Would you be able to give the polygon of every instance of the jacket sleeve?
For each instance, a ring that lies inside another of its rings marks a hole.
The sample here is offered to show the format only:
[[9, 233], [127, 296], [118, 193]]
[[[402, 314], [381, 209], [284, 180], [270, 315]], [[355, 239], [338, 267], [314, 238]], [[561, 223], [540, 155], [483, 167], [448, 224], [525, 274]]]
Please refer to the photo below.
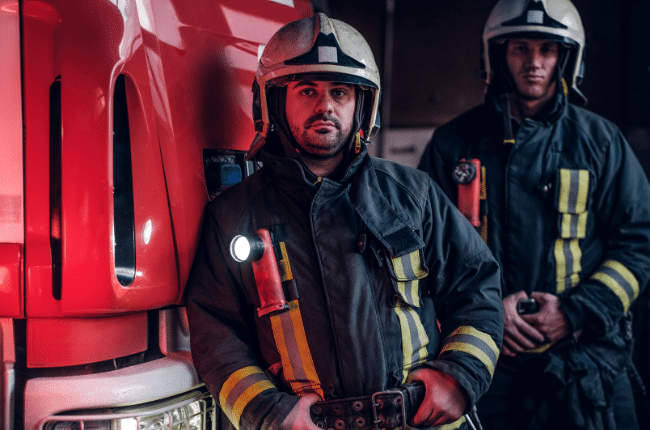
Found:
[[257, 339], [253, 317], [254, 309], [249, 305], [239, 279], [235, 263], [226, 258], [228, 243], [212, 214], [207, 210], [201, 240], [187, 286], [186, 301], [191, 336], [191, 352], [196, 369], [224, 413], [236, 429], [277, 429], [297, 401], [296, 397], [280, 392], [265, 374], [265, 367], [250, 339]]
[[427, 289], [433, 298], [443, 339], [438, 357], [428, 364], [434, 368], [446, 372], [460, 383], [467, 392], [471, 405], [475, 404], [479, 398], [488, 388], [492, 379], [501, 346], [504, 314], [502, 305], [499, 268], [488, 248], [470, 224], [451, 203], [434, 182], [429, 180], [429, 194], [424, 216], [425, 257], [428, 265]]
[[605, 162], [592, 195], [593, 202], [591, 206], [596, 222], [593, 234], [598, 235], [604, 246], [603, 256], [593, 273], [585, 274], [586, 278], [581, 284], [564, 292], [561, 296], [563, 307], [575, 329], [588, 328], [600, 335], [604, 335], [614, 329], [622, 316], [627, 311], [646, 285], [650, 274], [650, 186], [642, 168], [620, 131], [616, 130], [604, 155]]

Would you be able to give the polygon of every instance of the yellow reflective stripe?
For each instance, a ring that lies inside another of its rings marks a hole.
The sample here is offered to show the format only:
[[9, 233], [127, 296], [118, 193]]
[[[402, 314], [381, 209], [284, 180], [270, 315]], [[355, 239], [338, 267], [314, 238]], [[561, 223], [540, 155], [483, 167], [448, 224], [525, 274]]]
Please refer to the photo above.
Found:
[[404, 271], [404, 267], [402, 261], [402, 257], [398, 257], [400, 258], [391, 258], [395, 275], [398, 280], [403, 280], [407, 279]]
[[391, 258], [395, 275], [397, 279], [403, 281], [417, 279], [421, 279], [427, 276], [427, 272], [423, 268], [420, 257], [420, 251], [416, 250], [408, 254], [395, 258]]
[[278, 261], [278, 265], [280, 277], [282, 282], [288, 281], [293, 279], [292, 271], [291, 270], [285, 244], [284, 242], [279, 242], [279, 246], [282, 259]]
[[639, 296], [639, 283], [631, 271], [622, 264], [614, 260], [606, 260], [591, 278], [601, 282], [613, 291], [620, 300], [624, 308], [624, 312], [627, 312], [631, 304]]
[[[488, 240], [487, 234], [488, 232], [488, 217], [486, 213], [481, 216], [481, 224], [479, 228], [479, 235], [486, 244]], [[486, 175], [486, 170], [485, 166], [482, 166], [481, 169], [480, 192], [479, 199], [482, 200], [487, 200]]]
[[579, 170], [578, 198], [576, 204], [575, 213], [582, 213], [586, 211], [587, 205], [587, 201], [589, 186], [589, 174], [588, 170], [581, 169], [583, 170]]
[[562, 76], [560, 83], [561, 81], [562, 92], [564, 96], [568, 96], [569, 95], [569, 91], [568, 86], [565, 79]]
[[566, 240], [558, 238], [555, 243], [554, 252], [556, 263], [556, 291], [558, 295], [567, 289], [577, 285], [580, 279], [579, 274], [581, 271], [581, 262], [582, 252], [580, 248], [578, 239]]
[[266, 390], [275, 389], [275, 387], [266, 377], [264, 373], [260, 368], [254, 366], [250, 366], [239, 369], [230, 376], [223, 385], [219, 394], [219, 402], [222, 409], [229, 419], [235, 428], [239, 430], [241, 415], [244, 409], [252, 399]]
[[397, 305], [394, 310], [398, 317], [400, 324], [402, 336], [403, 368], [403, 377], [402, 382], [405, 382], [409, 372], [413, 368], [425, 362], [429, 356], [426, 348], [429, 342], [428, 336], [421, 322], [419, 315], [410, 307]]
[[579, 214], [574, 214], [566, 213], [562, 214], [560, 233], [560, 237], [565, 238], [586, 238], [586, 226], [588, 214], [588, 210], [584, 212]]
[[427, 276], [427, 272], [423, 268], [420, 257], [420, 251], [417, 250], [397, 258], [391, 258], [394, 272], [397, 281], [397, 288], [403, 299], [410, 305], [420, 307], [419, 292], [419, 280]]
[[239, 397], [230, 411], [226, 413], [236, 429], [239, 429], [241, 417], [244, 409], [252, 399], [262, 392], [263, 392], [269, 389], [275, 388], [270, 381], [260, 381], [251, 386]]
[[486, 170], [485, 166], [481, 166], [481, 171], [479, 193], [479, 200], [483, 200], [487, 199], [486, 184]]
[[458, 351], [470, 354], [477, 358], [485, 365], [489, 372], [491, 377], [493, 376], [495, 367], [499, 356], [499, 351], [494, 341], [489, 335], [478, 330], [470, 326], [460, 326], [446, 338], [445, 343], [439, 355], [449, 351]]
[[523, 353], [528, 354], [540, 354], [544, 352], [554, 345], [557, 341], [552, 341], [554, 342], [549, 342], [537, 347], [523, 351]]
[[290, 386], [295, 395], [301, 396], [307, 393], [314, 392], [325, 398], [315, 367], [306, 336], [298, 301], [296, 300], [289, 303], [290, 310], [270, 317], [276, 346], [281, 358], [284, 379]]
[[558, 211], [562, 213], [570, 213], [577, 214], [585, 212], [589, 186], [589, 171], [582, 169], [578, 170], [568, 169], [560, 169], [560, 190], [558, 204]]
[[420, 307], [419, 294], [419, 280], [413, 280], [404, 282], [398, 281], [397, 284], [398, 290], [401, 295], [408, 304], [413, 306]]
[[448, 424], [444, 424], [440, 426], [434, 427], [434, 430], [454, 430], [460, 428], [460, 427], [464, 422], [465, 424], [466, 418], [464, 414], [462, 417], [457, 420], [453, 422]]

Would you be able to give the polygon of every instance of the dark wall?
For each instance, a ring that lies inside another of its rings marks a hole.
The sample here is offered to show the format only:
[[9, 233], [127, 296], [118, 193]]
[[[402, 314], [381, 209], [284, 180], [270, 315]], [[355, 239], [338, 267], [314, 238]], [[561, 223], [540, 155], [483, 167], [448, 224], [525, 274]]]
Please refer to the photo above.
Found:
[[[479, 73], [480, 40], [484, 24], [495, 0], [395, 0], [395, 16], [393, 74], [391, 82], [391, 127], [438, 126], [482, 101], [484, 85]], [[581, 88], [589, 100], [589, 109], [610, 119], [622, 127], [648, 127], [650, 123], [650, 50], [646, 47], [650, 36], [650, 27], [645, 21], [650, 11], [650, 3], [637, 0], [575, 0], [574, 3], [580, 12], [586, 32], [586, 76]], [[376, 56], [379, 67], [383, 70], [385, 2], [378, 0], [329, 0], [328, 7], [332, 16], [350, 23], [366, 37]]]
[[[392, 78], [388, 84], [384, 78], [383, 85], [391, 91], [390, 121], [382, 127], [437, 127], [483, 101], [484, 85], [479, 73], [480, 42], [484, 23], [496, 0], [395, 0]], [[650, 172], [650, 48], [650, 25], [646, 22], [650, 12], [650, 2], [638, 0], [573, 0], [580, 13], [586, 33], [586, 73], [581, 89], [590, 101], [587, 108], [614, 122], [622, 129], [646, 172]], [[328, 0], [329, 14], [354, 26], [366, 37], [375, 54], [379, 67], [383, 71], [385, 0]], [[634, 360], [646, 384], [650, 386], [650, 306], [648, 288], [634, 305], [636, 344]], [[650, 399], [639, 398], [641, 428], [650, 428]]]

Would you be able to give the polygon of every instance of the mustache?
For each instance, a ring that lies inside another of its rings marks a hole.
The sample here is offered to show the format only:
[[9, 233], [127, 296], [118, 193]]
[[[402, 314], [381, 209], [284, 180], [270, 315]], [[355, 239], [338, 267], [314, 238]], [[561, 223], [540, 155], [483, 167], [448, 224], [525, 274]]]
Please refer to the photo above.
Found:
[[341, 129], [341, 124], [339, 120], [335, 116], [326, 114], [314, 114], [306, 120], [304, 126], [306, 129], [311, 127], [315, 122], [320, 121], [327, 121], [333, 123], [337, 129]]

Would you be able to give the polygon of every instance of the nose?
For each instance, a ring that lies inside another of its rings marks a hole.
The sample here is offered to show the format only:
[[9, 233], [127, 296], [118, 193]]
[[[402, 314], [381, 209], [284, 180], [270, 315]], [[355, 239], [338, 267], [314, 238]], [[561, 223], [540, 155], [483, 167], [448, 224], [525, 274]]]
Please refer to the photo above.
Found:
[[536, 49], [531, 49], [529, 52], [528, 56], [527, 61], [526, 63], [530, 66], [536, 68], [540, 68], [542, 64], [542, 61], [543, 57], [540, 51]]
[[331, 95], [327, 92], [323, 92], [323, 93], [317, 100], [315, 108], [316, 112], [320, 112], [325, 113], [333, 111], [333, 100]]

